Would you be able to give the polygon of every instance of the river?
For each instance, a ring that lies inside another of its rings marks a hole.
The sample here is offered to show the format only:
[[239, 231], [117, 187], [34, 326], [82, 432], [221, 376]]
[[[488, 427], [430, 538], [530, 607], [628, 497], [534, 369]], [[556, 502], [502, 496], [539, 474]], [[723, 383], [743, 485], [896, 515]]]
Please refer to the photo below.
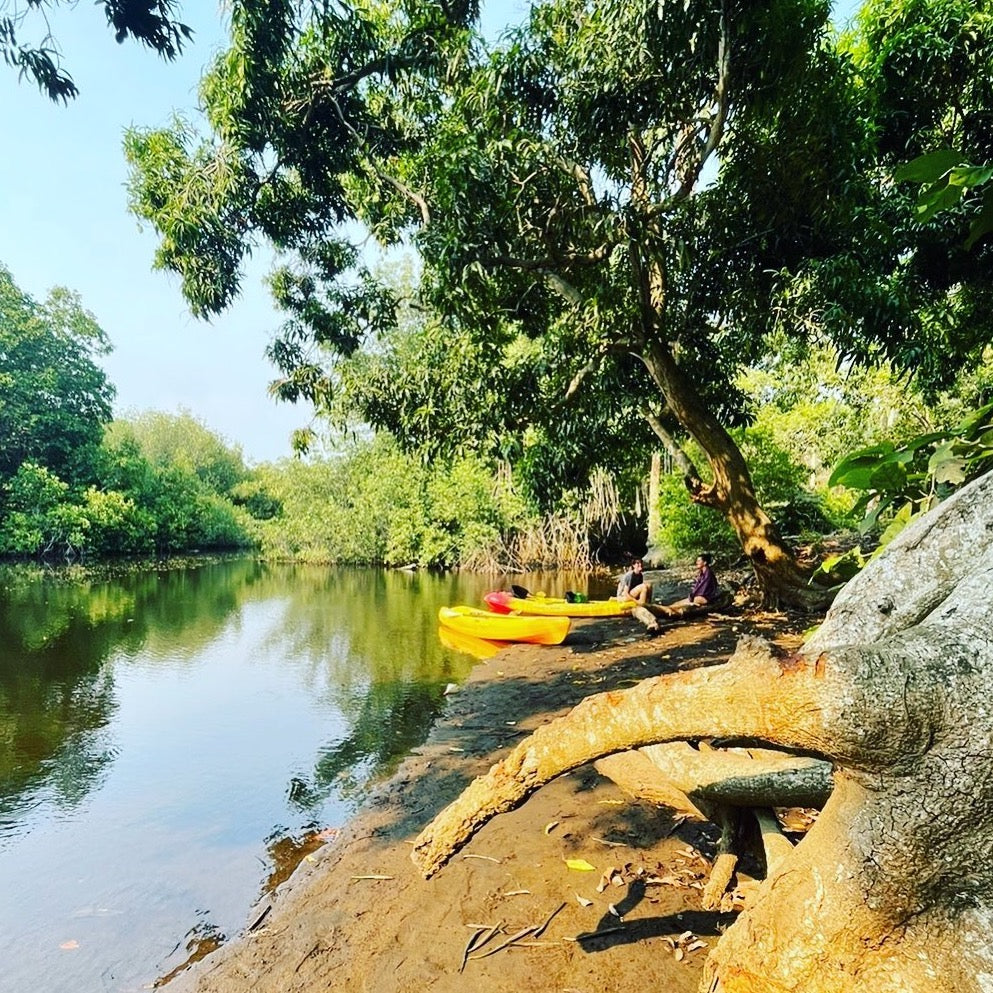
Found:
[[464, 678], [474, 660], [440, 644], [435, 615], [442, 604], [478, 602], [495, 581], [486, 577], [264, 565], [246, 558], [137, 570], [106, 578], [28, 568], [0, 568], [0, 986], [0, 993], [141, 991], [245, 927], [254, 904], [351, 815], [370, 781], [387, 774], [426, 734], [443, 704], [445, 687]]

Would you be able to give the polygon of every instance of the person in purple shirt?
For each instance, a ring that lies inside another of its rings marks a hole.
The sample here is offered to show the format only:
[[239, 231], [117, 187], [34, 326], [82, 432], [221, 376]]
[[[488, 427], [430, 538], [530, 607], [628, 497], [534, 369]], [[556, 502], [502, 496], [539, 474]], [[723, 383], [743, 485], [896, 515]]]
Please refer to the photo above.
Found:
[[670, 605], [671, 607], [694, 606], [704, 606], [714, 602], [718, 593], [718, 584], [715, 576], [711, 568], [712, 556], [708, 553], [702, 553], [696, 558], [697, 577], [687, 598]]

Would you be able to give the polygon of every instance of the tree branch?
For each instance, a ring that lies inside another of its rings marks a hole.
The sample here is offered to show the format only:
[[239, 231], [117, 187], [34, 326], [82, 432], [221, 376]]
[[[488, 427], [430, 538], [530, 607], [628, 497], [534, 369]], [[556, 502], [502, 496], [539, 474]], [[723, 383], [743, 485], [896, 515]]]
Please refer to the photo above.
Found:
[[358, 145], [365, 155], [368, 165], [379, 180], [391, 186], [398, 192], [410, 200], [419, 210], [422, 222], [425, 227], [430, 223], [430, 211], [426, 200], [399, 180], [383, 172], [375, 163], [367, 151], [366, 142], [346, 118], [336, 98], [332, 97], [331, 102], [339, 119], [343, 126], [353, 137]]
[[588, 206], [593, 206], [595, 202], [592, 192], [592, 182], [588, 171], [578, 163], [561, 156], [556, 159], [558, 165], [567, 175], [576, 180], [582, 200]]
[[686, 481], [687, 489], [694, 493], [702, 489], [703, 485], [699, 473], [694, 464], [663, 425], [661, 419], [651, 410], [647, 406], [643, 406], [640, 411], [672, 458], [674, 463], [682, 472]]
[[479, 260], [483, 265], [541, 271], [561, 267], [581, 267], [597, 265], [608, 258], [613, 247], [606, 243], [587, 253], [568, 253], [536, 259], [529, 259], [512, 256], [490, 256], [480, 257]]
[[728, 110], [728, 84], [730, 65], [726, 4], [722, 1], [720, 11], [720, 34], [717, 59], [717, 81], [715, 85], [714, 96], [715, 111], [711, 119], [709, 132], [702, 149], [694, 156], [680, 181], [680, 186], [675, 195], [676, 200], [689, 196], [698, 180], [704, 165], [719, 145], [724, 133]]
[[564, 400], [569, 400], [577, 391], [587, 376], [596, 371], [602, 359], [612, 352], [627, 352], [627, 347], [619, 344], [605, 344], [598, 348], [593, 357], [582, 367], [574, 375], [564, 395]]

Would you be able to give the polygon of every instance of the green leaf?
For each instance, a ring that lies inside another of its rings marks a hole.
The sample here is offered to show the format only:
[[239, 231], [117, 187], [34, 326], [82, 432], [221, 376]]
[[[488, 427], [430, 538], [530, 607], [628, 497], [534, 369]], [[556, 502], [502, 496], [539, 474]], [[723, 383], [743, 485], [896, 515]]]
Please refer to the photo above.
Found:
[[913, 511], [912, 503], [908, 503], [902, 506], [893, 519], [880, 536], [880, 543], [878, 548], [874, 554], [874, 557], [892, 541], [907, 525], [916, 515]]
[[957, 150], [946, 148], [920, 156], [901, 166], [894, 174], [894, 181], [901, 182], [934, 183], [947, 173], [951, 169], [962, 164], [965, 157]]
[[866, 489], [870, 484], [871, 475], [878, 467], [881, 461], [890, 456], [894, 450], [894, 446], [889, 442], [859, 450], [846, 456], [836, 467], [828, 482], [829, 487], [839, 485], [857, 489]]
[[893, 459], [881, 462], [871, 476], [870, 483], [873, 489], [882, 492], [898, 492], [902, 491], [907, 481], [907, 472], [903, 465]]
[[934, 442], [946, 440], [949, 436], [948, 431], [939, 431], [917, 436], [905, 443], [902, 447], [908, 451], [915, 454], [923, 447], [933, 444]]
[[950, 447], [942, 446], [932, 456], [929, 462], [929, 470], [937, 484], [946, 483], [957, 487], [966, 481], [965, 467], [966, 461], [961, 455], [954, 451]]
[[[972, 435], [980, 425], [983, 425], [993, 413], [993, 402], [985, 405], [969, 415], [965, 418], [956, 426], [955, 433], [961, 436], [968, 437]], [[983, 426], [982, 432], [989, 430], [988, 426]]]
[[939, 212], [953, 206], [958, 203], [962, 196], [963, 191], [962, 187], [939, 183], [922, 192], [916, 204], [917, 219], [921, 222], [927, 222]]
[[971, 225], [969, 235], [963, 246], [969, 251], [979, 239], [993, 230], [993, 189], [988, 189], [984, 194], [983, 205], [980, 213]]
[[948, 184], [969, 189], [983, 185], [993, 177], [993, 166], [967, 166], [953, 168], [948, 176]]

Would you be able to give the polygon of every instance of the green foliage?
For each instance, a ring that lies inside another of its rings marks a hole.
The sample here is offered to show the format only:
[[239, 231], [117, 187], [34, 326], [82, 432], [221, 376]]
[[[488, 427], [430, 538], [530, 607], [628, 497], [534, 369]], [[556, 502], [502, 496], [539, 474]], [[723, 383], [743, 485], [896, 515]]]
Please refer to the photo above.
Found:
[[[809, 472], [792, 453], [778, 442], [774, 431], [766, 423], [735, 431], [736, 440], [747, 459], [759, 499], [782, 533], [797, 536], [821, 534], [834, 528], [839, 522], [824, 494], [809, 487]], [[731, 556], [739, 549], [736, 536], [722, 517], [710, 508], [687, 501], [683, 480], [677, 475], [664, 475], [660, 483], [660, 529], [658, 537], [658, 547], [663, 557], [669, 560], [683, 558], [704, 549]]]
[[17, 288], [9, 271], [0, 264], [0, 484], [14, 476], [23, 462], [29, 461], [45, 467], [71, 484], [93, 481], [94, 463], [105, 424], [110, 418], [114, 390], [96, 360], [111, 349], [108, 340], [91, 315], [84, 310], [78, 296], [64, 289], [54, 289], [42, 305]]
[[[756, 334], [773, 320], [768, 293], [779, 267], [851, 239], [846, 197], [858, 178], [851, 149], [863, 137], [845, 87], [848, 67], [825, 46], [828, 6], [823, 0], [777, 0], [773, 7], [738, 5], [723, 16], [712, 5], [693, 2], [658, 15], [657, 3], [593, 5], [550, 0], [500, 49], [488, 53], [463, 29], [473, 7], [392, 4], [325, 7], [284, 2], [266, 25], [250, 5], [237, 5], [230, 49], [219, 58], [201, 87], [210, 134], [202, 140], [186, 125], [128, 135], [132, 209], [161, 235], [157, 264], [175, 270], [196, 313], [215, 313], [237, 294], [241, 261], [256, 236], [266, 238], [292, 260], [272, 278], [274, 295], [290, 317], [271, 348], [280, 396], [309, 398], [323, 414], [364, 376], [350, 409], [412, 449], [510, 458], [543, 508], [552, 508], [563, 491], [585, 485], [598, 468], [628, 472], [655, 444], [641, 410], [661, 411], [671, 431], [683, 403], [665, 403], [640, 360], [657, 348], [678, 359], [682, 381], [693, 384], [692, 406], [712, 407], [726, 424], [741, 421], [741, 400], [730, 375], [755, 353]], [[347, 239], [359, 220], [383, 242], [413, 241], [425, 267], [420, 296], [432, 317], [408, 343], [382, 341], [395, 316], [393, 302], [359, 266]], [[720, 144], [724, 164], [716, 184], [699, 184], [701, 168]], [[648, 272], [667, 291], [646, 314]], [[734, 67], [734, 86], [722, 79], [724, 54]], [[370, 361], [342, 366], [365, 351]]]
[[758, 496], [763, 506], [770, 514], [781, 532], [790, 535], [804, 535], [819, 534], [831, 529], [837, 523], [829, 518], [827, 509], [819, 494], [813, 492], [809, 486], [809, 474], [788, 450], [776, 443], [773, 432], [765, 427], [756, 426], [738, 430], [740, 448], [748, 461]]
[[704, 549], [720, 555], [733, 553], [739, 547], [734, 533], [723, 517], [709, 508], [687, 501], [685, 485], [680, 477], [673, 475], [665, 475], [660, 482], [660, 527], [657, 537], [657, 549], [664, 561], [676, 561]]
[[[865, 169], [878, 188], [873, 208], [859, 220], [860, 240], [876, 239], [885, 247], [873, 274], [853, 272], [852, 288], [837, 297], [840, 304], [861, 293], [861, 287], [875, 281], [877, 302], [864, 332], [853, 331], [852, 357], [874, 362], [872, 351], [857, 347], [859, 337], [902, 369], [913, 373], [927, 390], [946, 388], [961, 367], [972, 363], [993, 334], [993, 293], [988, 276], [993, 253], [993, 242], [977, 229], [967, 248], [962, 234], [984, 211], [986, 167], [993, 159], [990, 123], [993, 108], [993, 5], [987, 0], [871, 0], [862, 6], [854, 33], [846, 40], [857, 74], [863, 107], [873, 135], [873, 150]], [[894, 177], [926, 185], [920, 196], [914, 197], [909, 182], [893, 182]]]
[[131, 498], [115, 490], [101, 490], [92, 486], [85, 491], [83, 512], [89, 522], [86, 550], [98, 556], [117, 555], [140, 555], [154, 552], [156, 527], [154, 519], [149, 511], [138, 507]]
[[[0, 0], [0, 58], [13, 69], [17, 69], [21, 78], [32, 79], [49, 99], [66, 103], [78, 95], [79, 91], [71, 76], [63, 67], [58, 45], [49, 33], [44, 11], [40, 8], [50, 5], [57, 6], [66, 0], [28, 0], [23, 5], [14, 0]], [[99, 0], [115, 38], [120, 42], [132, 37], [167, 59], [174, 59], [183, 50], [183, 46], [193, 35], [192, 30], [176, 19], [178, 0]], [[38, 29], [44, 32], [40, 43], [25, 45], [20, 40], [22, 29], [36, 15], [38, 19]]]
[[[916, 206], [918, 220], [922, 223], [928, 222], [939, 212], [957, 206], [968, 191], [984, 186], [993, 178], [993, 165], [976, 166], [966, 161], [961, 152], [945, 148], [918, 157], [896, 171], [894, 178], [897, 182], [913, 182], [921, 185]], [[970, 250], [979, 239], [993, 231], [993, 187], [987, 187], [983, 192], [978, 212], [971, 222], [964, 247]]]
[[75, 508], [67, 502], [69, 486], [47, 468], [31, 462], [24, 462], [13, 477], [4, 484], [4, 502], [6, 509], [0, 529], [0, 554], [15, 555], [33, 555], [47, 551], [60, 552], [82, 546], [85, 524]]
[[480, 460], [468, 458], [427, 467], [414, 457], [402, 453], [387, 435], [357, 443], [335, 458], [312, 462], [293, 461], [259, 469], [257, 483], [279, 509], [278, 515], [252, 524], [263, 556], [345, 564], [377, 564], [451, 567], [498, 544], [524, 517], [524, 508], [513, 492], [496, 481], [492, 469]]
[[[18, 70], [20, 78], [31, 78], [51, 100], [67, 102], [78, 95], [78, 88], [68, 72], [63, 68], [57, 44], [49, 33], [43, 6], [57, 6], [66, 0], [27, 0], [22, 5], [15, 0], [0, 0], [0, 57], [10, 67]], [[192, 36], [192, 30], [176, 19], [178, 0], [100, 0], [107, 22], [119, 43], [132, 37], [171, 61], [182, 51], [184, 45]], [[43, 34], [40, 43], [25, 45], [20, 40], [23, 28], [35, 17]]]
[[898, 445], [889, 442], [851, 453], [838, 464], [828, 484], [848, 487], [862, 493], [856, 508], [865, 515], [861, 527], [865, 533], [883, 528], [880, 543], [884, 546], [912, 519], [926, 512], [965, 483], [993, 467], [993, 402], [981, 408], [952, 428], [916, 436]]
[[156, 467], [172, 466], [180, 468], [196, 476], [207, 489], [217, 494], [227, 494], [246, 477], [247, 473], [240, 448], [230, 446], [188, 411], [181, 410], [177, 415], [148, 411], [132, 417], [125, 421], [115, 421], [107, 428], [106, 441], [110, 448], [118, 447], [125, 437], [133, 440], [145, 458]]
[[[110, 550], [116, 533], [123, 545], [115, 551], [172, 553], [184, 551], [243, 547], [251, 543], [248, 534], [249, 515], [227, 497], [227, 488], [245, 473], [239, 450], [232, 450], [186, 414], [176, 418], [160, 414], [148, 414], [134, 425], [116, 421], [106, 440], [100, 477], [105, 491], [118, 493], [130, 509], [122, 530], [109, 533], [102, 549]], [[189, 431], [189, 450], [182, 448], [183, 431]]]

